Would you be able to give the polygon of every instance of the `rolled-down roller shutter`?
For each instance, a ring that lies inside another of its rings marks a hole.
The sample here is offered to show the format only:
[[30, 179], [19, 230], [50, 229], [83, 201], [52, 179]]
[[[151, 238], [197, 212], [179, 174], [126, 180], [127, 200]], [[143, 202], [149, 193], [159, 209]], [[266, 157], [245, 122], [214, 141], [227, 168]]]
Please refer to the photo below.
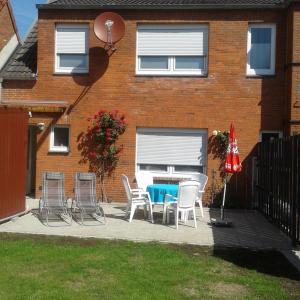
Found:
[[83, 24], [77, 25], [68, 25], [62, 24], [64, 25], [56, 25], [56, 54], [87, 54], [88, 50], [88, 25]]
[[139, 25], [138, 27], [137, 52], [139, 56], [157, 56], [155, 55], [164, 56], [203, 56], [207, 54], [208, 38], [208, 29], [207, 25], [199, 25], [195, 24], [187, 25], [163, 25], [159, 24], [157, 25]]
[[175, 165], [204, 166], [206, 161], [207, 143], [207, 131], [203, 129], [161, 129], [139, 128], [137, 131], [137, 164], [152, 164]]

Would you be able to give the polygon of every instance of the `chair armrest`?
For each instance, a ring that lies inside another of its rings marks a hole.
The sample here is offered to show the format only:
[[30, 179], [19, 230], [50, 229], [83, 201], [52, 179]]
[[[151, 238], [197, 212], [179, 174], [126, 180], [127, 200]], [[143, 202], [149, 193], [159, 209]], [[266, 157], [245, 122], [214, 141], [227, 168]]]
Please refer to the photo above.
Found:
[[131, 189], [131, 192], [134, 193], [138, 193], [143, 191], [143, 189], [139, 188], [135, 189]]
[[[149, 201], [150, 199], [151, 201], [150, 196], [149, 192], [145, 191], [142, 189], [132, 189], [131, 191], [133, 196], [136, 197], [143, 198], [147, 198]], [[145, 196], [147, 197], [144, 197]]]

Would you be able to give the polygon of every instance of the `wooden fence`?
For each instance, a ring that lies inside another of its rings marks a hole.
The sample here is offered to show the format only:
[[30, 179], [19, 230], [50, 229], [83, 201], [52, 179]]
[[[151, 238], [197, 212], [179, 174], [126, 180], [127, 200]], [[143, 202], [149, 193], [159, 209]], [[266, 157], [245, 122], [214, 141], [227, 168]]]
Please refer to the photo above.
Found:
[[10, 109], [0, 108], [0, 187], [0, 221], [23, 212], [25, 211], [25, 197], [26, 179], [27, 145], [28, 123], [28, 112], [23, 111], [16, 109]]
[[291, 238], [294, 245], [300, 242], [299, 230], [300, 214], [300, 135], [279, 139], [275, 139], [268, 142], [258, 144], [257, 171], [255, 201], [255, 206], [270, 220], [275, 224]]

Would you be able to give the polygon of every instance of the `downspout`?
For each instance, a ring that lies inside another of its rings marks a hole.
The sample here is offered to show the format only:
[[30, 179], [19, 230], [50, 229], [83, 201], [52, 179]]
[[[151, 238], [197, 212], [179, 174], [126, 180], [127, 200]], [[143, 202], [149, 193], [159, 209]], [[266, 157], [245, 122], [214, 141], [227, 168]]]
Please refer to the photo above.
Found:
[[3, 82], [3, 78], [0, 78], [0, 103], [1, 105], [3, 101], [2, 100], [3, 95], [2, 94], [3, 90], [2, 92], [3, 87], [2, 86]]

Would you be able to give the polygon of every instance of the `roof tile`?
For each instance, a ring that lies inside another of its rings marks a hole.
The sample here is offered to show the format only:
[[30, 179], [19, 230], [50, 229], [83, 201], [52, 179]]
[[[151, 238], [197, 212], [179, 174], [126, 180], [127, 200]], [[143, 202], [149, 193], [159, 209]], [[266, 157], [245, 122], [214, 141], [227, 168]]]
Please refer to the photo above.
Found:
[[36, 75], [37, 67], [37, 24], [35, 24], [26, 38], [23, 44], [18, 46], [14, 53], [8, 61], [0, 73], [0, 77], [7, 79], [35, 79]]
[[288, 1], [284, 0], [55, 0], [47, 4], [42, 4], [37, 6], [40, 8], [59, 8], [63, 9], [74, 8], [115, 8], [122, 8], [135, 9], [144, 8], [142, 9], [150, 8], [173, 8], [175, 9], [180, 8], [199, 8], [210, 7], [215, 8], [220, 7], [225, 8], [238, 7], [252, 7], [256, 8], [263, 7], [274, 7], [283, 5]]

